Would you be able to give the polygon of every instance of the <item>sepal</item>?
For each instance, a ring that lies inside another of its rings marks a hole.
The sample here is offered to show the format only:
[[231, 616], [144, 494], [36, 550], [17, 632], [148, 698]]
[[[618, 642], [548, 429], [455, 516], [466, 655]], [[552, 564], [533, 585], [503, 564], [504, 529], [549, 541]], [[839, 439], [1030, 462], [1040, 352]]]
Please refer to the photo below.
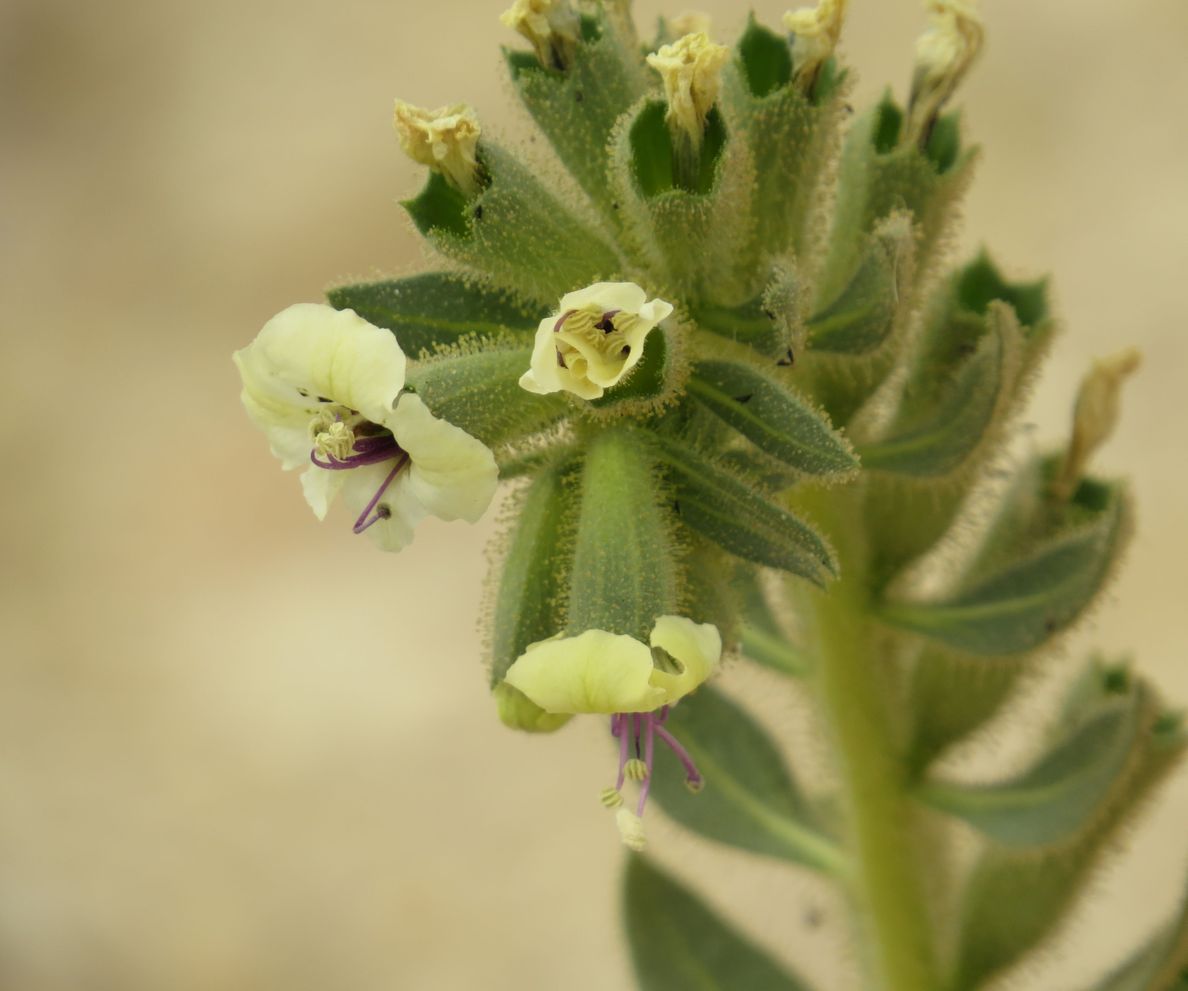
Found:
[[607, 159], [605, 151], [616, 120], [653, 86], [642, 61], [631, 47], [631, 39], [623, 37], [622, 24], [600, 5], [582, 19], [582, 30], [564, 70], [543, 67], [534, 53], [504, 49], [513, 87], [539, 128], [552, 145], [558, 156], [602, 212], [619, 223], [620, 207], [614, 200], [607, 178]]
[[613, 276], [623, 266], [617, 253], [600, 232], [564, 206], [532, 171], [498, 146], [484, 141], [477, 148], [487, 182], [473, 198], [464, 197], [437, 173], [432, 171], [420, 195], [402, 204], [421, 233], [442, 254], [488, 275], [492, 280], [530, 299], [550, 304], [569, 290]]

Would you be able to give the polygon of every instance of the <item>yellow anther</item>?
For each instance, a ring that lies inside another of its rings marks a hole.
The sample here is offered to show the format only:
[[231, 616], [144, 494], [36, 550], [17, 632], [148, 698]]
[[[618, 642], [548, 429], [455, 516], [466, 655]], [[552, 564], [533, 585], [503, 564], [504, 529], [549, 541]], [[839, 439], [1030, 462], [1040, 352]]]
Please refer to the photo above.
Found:
[[310, 421], [309, 432], [315, 453], [323, 458], [332, 457], [338, 460], [343, 460], [352, 454], [355, 441], [355, 435], [349, 424], [333, 411], [324, 409], [319, 411]]
[[1060, 471], [1052, 486], [1053, 494], [1060, 498], [1069, 498], [1085, 473], [1091, 456], [1112, 434], [1119, 416], [1121, 387], [1126, 378], [1138, 368], [1141, 362], [1141, 355], [1135, 348], [1129, 348], [1110, 357], [1096, 361], [1081, 383], [1074, 411], [1072, 436]]
[[693, 794], [699, 794], [704, 788], [704, 779], [699, 777], [697, 778], [686, 778], [685, 781], [686, 788]]
[[394, 125], [404, 151], [414, 161], [437, 170], [453, 185], [469, 197], [479, 190], [479, 167], [476, 155], [477, 144], [481, 135], [481, 129], [474, 109], [464, 103], [428, 110], [397, 100], [395, 106]]
[[616, 814], [616, 822], [624, 845], [636, 852], [641, 852], [646, 848], [647, 842], [640, 817], [625, 808], [620, 808]]
[[637, 758], [627, 761], [624, 769], [627, 778], [634, 781], [641, 782], [647, 779], [649, 774], [648, 768], [645, 762]]
[[618, 789], [609, 787], [602, 790], [600, 796], [600, 800], [603, 806], [609, 809], [614, 809], [622, 806], [623, 802], [622, 796]]

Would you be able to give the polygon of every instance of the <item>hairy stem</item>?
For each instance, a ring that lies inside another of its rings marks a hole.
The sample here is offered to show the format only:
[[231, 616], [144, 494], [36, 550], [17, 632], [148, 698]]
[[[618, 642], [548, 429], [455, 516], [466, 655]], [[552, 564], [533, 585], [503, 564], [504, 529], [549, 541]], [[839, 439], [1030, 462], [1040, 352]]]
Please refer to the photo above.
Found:
[[854, 862], [850, 894], [857, 915], [871, 987], [884, 991], [932, 991], [939, 987], [921, 869], [911, 833], [912, 811], [906, 790], [907, 772], [892, 732], [891, 711], [894, 694], [887, 689], [886, 662], [876, 654], [869, 616], [863, 557], [845, 535], [851, 531], [841, 519], [847, 499], [831, 492], [828, 502], [814, 505], [818, 520], [838, 524], [830, 528], [838, 543], [841, 577], [826, 589], [800, 592], [818, 656], [814, 679], [820, 713], [833, 738], [845, 826]]

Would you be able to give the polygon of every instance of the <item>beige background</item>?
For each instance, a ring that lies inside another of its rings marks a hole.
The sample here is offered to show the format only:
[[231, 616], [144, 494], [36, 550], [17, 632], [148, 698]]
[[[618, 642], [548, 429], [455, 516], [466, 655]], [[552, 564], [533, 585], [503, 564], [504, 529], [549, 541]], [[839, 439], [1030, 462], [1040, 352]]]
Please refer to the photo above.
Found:
[[[400, 155], [388, 124], [393, 96], [429, 105], [468, 98], [491, 130], [524, 135], [500, 76], [498, 1], [162, 0], [0, 0], [0, 275], [4, 467], [0, 529], [0, 986], [6, 989], [607, 989], [630, 983], [614, 913], [617, 837], [595, 802], [611, 757], [593, 720], [541, 741], [503, 731], [487, 703], [475, 623], [490, 525], [425, 525], [409, 552], [389, 558], [350, 536], [345, 516], [319, 527], [240, 411], [230, 355], [275, 311], [347, 277], [414, 270], [423, 259], [395, 201], [420, 181]], [[1067, 327], [1030, 415], [1039, 438], [1061, 435], [1076, 379], [1091, 357], [1137, 342], [1148, 358], [1102, 466], [1134, 478], [1142, 521], [1125, 573], [1078, 643], [1134, 652], [1171, 698], [1187, 703], [1183, 409], [1186, 361], [1188, 6], [1177, 0], [1002, 0], [986, 4], [991, 48], [964, 93], [969, 132], [988, 149], [967, 210], [970, 248], [984, 238], [1017, 275], [1051, 271]], [[1188, 782], [1182, 774], [1100, 884], [1080, 928], [1019, 984], [1036, 989], [1070, 988], [1171, 908], [1188, 847]], [[762, 939], [830, 988], [839, 986], [837, 904], [797, 871], [698, 845], [653, 816], [653, 844], [733, 916], [759, 918]], [[921, 14], [912, 0], [854, 0], [845, 46], [861, 73], [860, 103], [891, 79], [901, 95]], [[722, 38], [734, 35], [745, 8], [724, 1], [711, 5]], [[1020, 751], [1022, 719], [994, 735], [1001, 752]], [[776, 722], [797, 709], [778, 694], [766, 713]], [[735, 669], [723, 679], [732, 691], [755, 686]], [[641, 23], [651, 24], [659, 5], [639, 0]], [[772, 24], [783, 8], [763, 1], [759, 15]], [[824, 911], [820, 929], [805, 925], [807, 909]]]

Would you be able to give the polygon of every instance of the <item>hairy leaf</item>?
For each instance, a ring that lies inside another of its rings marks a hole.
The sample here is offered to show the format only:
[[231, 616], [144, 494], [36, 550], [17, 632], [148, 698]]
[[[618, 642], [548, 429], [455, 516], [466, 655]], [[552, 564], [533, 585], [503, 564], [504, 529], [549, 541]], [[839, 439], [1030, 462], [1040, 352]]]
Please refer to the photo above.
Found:
[[671, 711], [666, 727], [689, 752], [705, 780], [704, 789], [695, 795], [686, 788], [680, 763], [661, 745], [651, 792], [671, 817], [695, 832], [728, 845], [806, 865], [827, 872], [838, 870], [841, 854], [834, 842], [823, 834], [773, 741], [739, 706], [708, 685], [683, 701]]
[[337, 309], [350, 308], [373, 324], [393, 331], [402, 349], [412, 357], [422, 351], [454, 344], [467, 337], [476, 335], [490, 338], [517, 335], [528, 341], [547, 312], [545, 308], [516, 300], [505, 292], [483, 285], [456, 273], [432, 272], [405, 278], [347, 285], [331, 289], [327, 294], [328, 301]]
[[676, 512], [684, 524], [741, 558], [796, 574], [821, 585], [836, 573], [836, 564], [828, 544], [814, 529], [784, 508], [774, 503], [736, 476], [706, 459], [687, 444], [666, 438], [663, 442], [664, 464], [672, 481]]
[[798, 977], [788, 973], [766, 953], [706, 906], [698, 896], [640, 856], [633, 856], [628, 859], [624, 891], [625, 922], [640, 991], [739, 991], [804, 991], [807, 987]]
[[832, 428], [825, 417], [802, 397], [772, 377], [748, 365], [724, 361], [702, 361], [697, 364], [687, 389], [695, 399], [766, 453], [803, 473], [818, 476], [848, 476], [856, 470], [858, 463], [848, 442]]

